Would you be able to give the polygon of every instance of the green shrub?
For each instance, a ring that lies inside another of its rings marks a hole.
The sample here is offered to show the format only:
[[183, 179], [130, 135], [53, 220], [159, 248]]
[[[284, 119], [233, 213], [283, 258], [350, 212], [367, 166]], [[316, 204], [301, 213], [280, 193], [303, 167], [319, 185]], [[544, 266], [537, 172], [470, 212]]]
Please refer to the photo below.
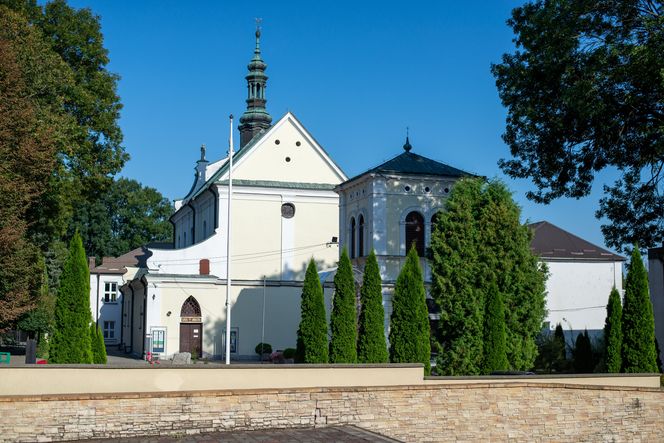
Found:
[[102, 332], [98, 325], [92, 323], [90, 327], [91, 341], [92, 350], [93, 358], [93, 363], [98, 364], [107, 364], [107, 357], [105, 345]]
[[607, 316], [605, 321], [604, 334], [604, 350], [603, 357], [606, 372], [612, 373], [616, 373], [620, 372], [622, 364], [621, 352], [623, 339], [622, 334], [622, 307], [618, 290], [614, 287], [611, 291], [607, 305]]
[[283, 352], [283, 357], [286, 359], [294, 359], [296, 355], [296, 349], [294, 348], [286, 348]]
[[263, 342], [256, 344], [255, 351], [257, 355], [262, 356], [262, 354], [271, 354], [272, 352], [272, 346], [268, 343], [261, 343]]

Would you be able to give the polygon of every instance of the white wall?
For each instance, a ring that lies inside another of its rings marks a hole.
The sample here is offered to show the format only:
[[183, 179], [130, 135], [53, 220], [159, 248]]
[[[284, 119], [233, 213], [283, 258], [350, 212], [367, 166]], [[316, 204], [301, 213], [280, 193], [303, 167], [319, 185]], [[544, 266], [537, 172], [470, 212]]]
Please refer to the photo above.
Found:
[[552, 330], [560, 322], [564, 330], [582, 331], [587, 328], [589, 332], [602, 330], [604, 326], [609, 295], [614, 286], [622, 293], [622, 262], [545, 261], [550, 274], [546, 284], [548, 316], [545, 320], [550, 322], [550, 326]]
[[[123, 296], [119, 289], [123, 284], [123, 280], [122, 275], [118, 275], [90, 274], [90, 305], [92, 316], [92, 320], [98, 324], [103, 334], [104, 325], [104, 321], [115, 321], [114, 338], [105, 340], [106, 345], [119, 344], [122, 328], [122, 308]], [[117, 284], [117, 294], [115, 302], [104, 302], [105, 284], [108, 282], [113, 282]]]

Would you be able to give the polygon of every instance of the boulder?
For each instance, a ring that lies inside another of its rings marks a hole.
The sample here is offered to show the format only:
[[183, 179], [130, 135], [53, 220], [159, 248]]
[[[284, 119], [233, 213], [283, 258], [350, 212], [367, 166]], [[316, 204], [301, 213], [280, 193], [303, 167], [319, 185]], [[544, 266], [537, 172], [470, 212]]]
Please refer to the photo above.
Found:
[[187, 352], [183, 352], [179, 353], [174, 353], [172, 363], [175, 365], [181, 364], [179, 365], [191, 364], [191, 353]]

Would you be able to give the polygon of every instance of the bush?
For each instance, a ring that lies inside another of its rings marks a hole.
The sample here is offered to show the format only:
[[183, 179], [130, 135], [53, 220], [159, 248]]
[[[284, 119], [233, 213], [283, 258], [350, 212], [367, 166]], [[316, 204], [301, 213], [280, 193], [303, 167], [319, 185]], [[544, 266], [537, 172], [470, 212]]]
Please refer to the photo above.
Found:
[[359, 321], [358, 351], [357, 355], [359, 363], [387, 363], [389, 359], [386, 342], [384, 324], [385, 318], [384, 309], [382, 305], [382, 291], [380, 271], [374, 250], [372, 250], [366, 262], [361, 290], [361, 309]]
[[296, 349], [294, 348], [286, 348], [283, 352], [283, 357], [286, 359], [294, 359], [296, 355]]
[[256, 344], [255, 351], [257, 355], [261, 356], [266, 353], [271, 355], [272, 351], [272, 346], [268, 343], [261, 343], [263, 342]]
[[105, 345], [102, 332], [99, 326], [94, 323], [92, 323], [90, 327], [91, 340], [91, 344], [93, 357], [93, 363], [98, 364], [107, 364], [107, 357]]

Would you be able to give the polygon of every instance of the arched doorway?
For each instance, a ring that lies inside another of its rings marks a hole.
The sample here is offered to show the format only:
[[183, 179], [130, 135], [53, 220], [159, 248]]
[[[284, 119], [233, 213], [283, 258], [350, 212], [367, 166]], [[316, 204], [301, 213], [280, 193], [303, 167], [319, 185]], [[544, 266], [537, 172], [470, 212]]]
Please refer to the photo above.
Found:
[[189, 352], [198, 358], [202, 357], [202, 321], [200, 305], [194, 297], [190, 296], [185, 301], [182, 306], [180, 316], [180, 352]]
[[406, 255], [410, 249], [414, 245], [419, 256], [423, 257], [425, 252], [424, 229], [424, 219], [420, 213], [416, 211], [412, 211], [406, 216], [405, 223], [405, 235]]

